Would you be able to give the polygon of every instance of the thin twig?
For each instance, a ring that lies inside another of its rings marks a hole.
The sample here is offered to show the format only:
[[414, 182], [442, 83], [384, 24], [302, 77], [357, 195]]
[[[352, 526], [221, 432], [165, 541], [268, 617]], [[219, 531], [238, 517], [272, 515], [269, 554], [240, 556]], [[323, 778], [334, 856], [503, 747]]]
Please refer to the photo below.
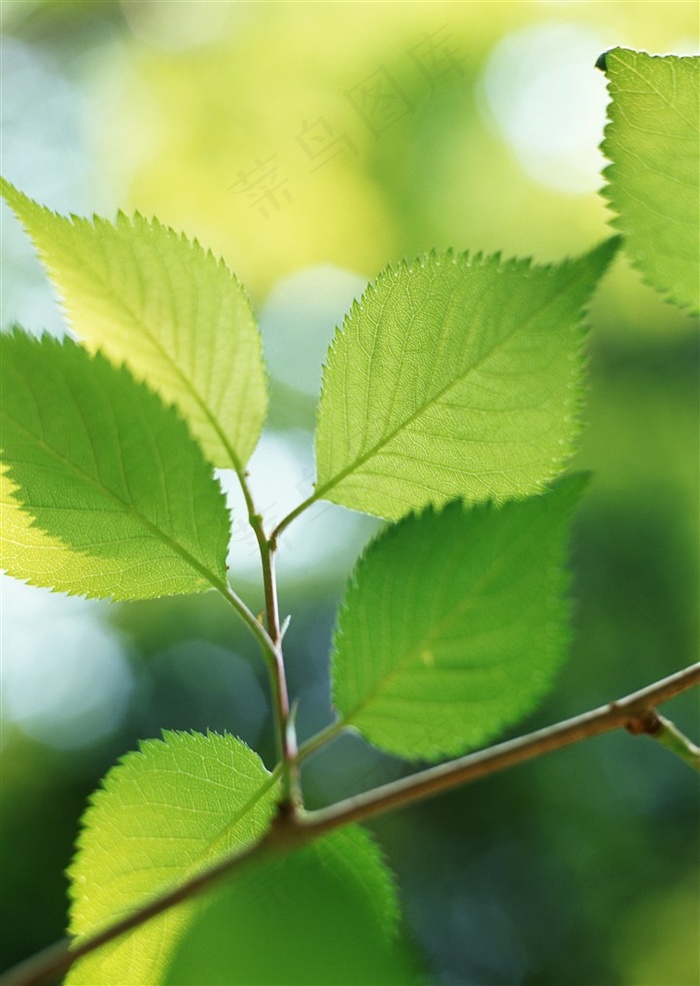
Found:
[[[276, 539], [274, 534], [269, 540], [265, 534], [262, 516], [256, 511], [252, 493], [248, 485], [246, 473], [241, 469], [236, 469], [247, 508], [249, 523], [257, 539], [261, 565], [264, 591], [266, 632], [264, 638], [256, 631], [260, 624], [253, 616], [256, 627], [251, 627], [258, 637], [267, 663], [271, 682], [278, 751], [283, 768], [282, 777], [282, 798], [292, 804], [301, 803], [299, 781], [296, 734], [290, 715], [290, 707], [282, 645], [283, 634], [280, 629], [278, 601], [275, 572]], [[240, 614], [250, 623], [246, 613]], [[231, 596], [235, 598], [235, 593], [230, 589]]]
[[318, 834], [353, 822], [357, 822], [438, 794], [586, 739], [624, 727], [635, 735], [645, 733], [657, 738], [655, 725], [648, 719], [655, 706], [700, 683], [700, 662], [623, 699], [538, 731], [417, 773], [319, 810], [302, 814], [301, 823], [312, 828]]
[[336, 720], [301, 744], [298, 751], [298, 759], [300, 763], [304, 761], [330, 742], [348, 728], [342, 719]]
[[290, 706], [282, 644], [282, 633], [280, 628], [275, 569], [275, 559], [276, 543], [272, 537], [268, 542], [263, 536], [259, 540], [263, 571], [263, 578], [267, 612], [268, 631], [275, 646], [275, 662], [271, 670], [271, 676], [277, 724], [279, 753], [282, 761], [282, 799], [292, 805], [301, 804], [299, 780], [298, 752], [295, 725], [290, 712]]
[[700, 667], [698, 663], [615, 702], [527, 735], [447, 763], [428, 769], [317, 811], [301, 813], [282, 811], [264, 837], [257, 843], [207, 869], [93, 937], [71, 946], [66, 941], [60, 942], [11, 970], [0, 981], [0, 986], [36, 986], [61, 975], [78, 959], [181, 902], [202, 892], [225, 875], [274, 854], [291, 851], [332, 830], [433, 796], [580, 741], [622, 728], [636, 735], [645, 734], [659, 738], [655, 707], [700, 684]]
[[243, 601], [230, 586], [219, 586], [220, 593], [242, 618], [260, 644], [265, 658], [268, 663], [275, 658], [277, 648], [267, 631]]
[[[214, 866], [209, 867], [180, 886], [156, 899], [90, 938], [79, 943], [66, 939], [61, 940], [10, 970], [0, 980], [1, 986], [33, 986], [57, 979], [65, 974], [77, 960], [140, 926], [149, 920], [209, 888], [225, 875], [245, 869], [248, 864], [260, 862], [284, 850], [286, 842], [283, 827], [274, 825], [262, 838], [233, 857], [228, 857]], [[302, 840], [294, 838], [293, 847], [300, 845]]]
[[670, 721], [664, 717], [654, 713], [656, 721], [654, 730], [649, 730], [649, 735], [685, 763], [696, 771], [700, 772], [700, 748], [687, 737]]

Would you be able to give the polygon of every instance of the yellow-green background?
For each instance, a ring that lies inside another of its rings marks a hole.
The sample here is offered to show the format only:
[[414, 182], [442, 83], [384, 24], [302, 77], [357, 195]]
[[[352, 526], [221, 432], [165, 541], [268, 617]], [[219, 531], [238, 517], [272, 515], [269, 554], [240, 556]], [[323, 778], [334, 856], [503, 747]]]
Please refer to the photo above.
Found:
[[[280, 511], [277, 471], [289, 463], [293, 505], [310, 483], [309, 447], [319, 362], [334, 323], [362, 284], [386, 264], [438, 246], [555, 259], [585, 250], [608, 234], [596, 146], [604, 123], [604, 77], [592, 67], [599, 52], [619, 44], [656, 53], [692, 51], [698, 36], [698, 7], [690, 2], [352, 2], [3, 2], [3, 166], [9, 180], [64, 213], [139, 209], [195, 235], [231, 263], [260, 313], [273, 379], [272, 432], [258, 457], [260, 506]], [[400, 879], [408, 934], [422, 957], [425, 981], [445, 984], [687, 986], [698, 982], [698, 800], [693, 775], [650, 742], [615, 734], [378, 822], [376, 827]], [[5, 584], [7, 693], [2, 743], [3, 966], [61, 936], [65, 910], [65, 868], [86, 794], [119, 755], [162, 728], [229, 729], [272, 757], [263, 668], [251, 644], [212, 598], [113, 607], [61, 604], [47, 593]], [[532, 728], [623, 694], [697, 659], [697, 325], [657, 297], [620, 258], [601, 288], [591, 309], [591, 375], [580, 464], [596, 473], [577, 525], [573, 554], [576, 609], [571, 658], [546, 706], [524, 726]], [[280, 555], [282, 607], [294, 615], [287, 639], [291, 688], [300, 698], [300, 732], [305, 736], [328, 721], [326, 652], [343, 578], [372, 526], [333, 509], [313, 517]], [[32, 330], [59, 328], [57, 309], [17, 225], [4, 213], [2, 327], [18, 317]], [[307, 766], [309, 798], [316, 804], [398, 775], [403, 765], [346, 738]], [[42, 721], [23, 721], [13, 708], [14, 691], [42, 686], [21, 668], [42, 668], [41, 641], [54, 659], [51, 681], [60, 681], [60, 660], [79, 649], [78, 669]], [[120, 707], [109, 730], [95, 725], [101, 706], [89, 706], [91, 647], [114, 650]], [[394, 85], [396, 117], [362, 116], [352, 104], [379, 74]], [[240, 191], [240, 176], [254, 173], [258, 161], [273, 163], [278, 190], [259, 200]], [[255, 601], [254, 568], [236, 528], [231, 577]], [[688, 695], [667, 709], [687, 730], [698, 733], [697, 700]], [[330, 140], [312, 160], [302, 141], [305, 122]], [[504, 117], [522, 130], [517, 140], [503, 131]]]

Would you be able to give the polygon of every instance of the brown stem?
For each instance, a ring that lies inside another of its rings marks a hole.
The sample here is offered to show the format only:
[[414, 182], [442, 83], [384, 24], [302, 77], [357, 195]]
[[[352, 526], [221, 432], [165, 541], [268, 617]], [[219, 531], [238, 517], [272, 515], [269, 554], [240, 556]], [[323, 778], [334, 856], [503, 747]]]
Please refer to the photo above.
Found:
[[262, 516], [256, 512], [245, 474], [239, 472], [239, 479], [248, 511], [249, 522], [256, 536], [261, 562], [266, 612], [266, 628], [270, 646], [264, 647], [270, 675], [276, 726], [278, 752], [283, 768], [281, 781], [283, 801], [294, 808], [301, 803], [297, 743], [294, 725], [290, 712], [290, 705], [282, 647], [275, 570], [276, 539], [274, 535], [268, 540], [265, 535]]
[[272, 537], [266, 541], [261, 524], [255, 529], [258, 536], [263, 572], [263, 578], [266, 606], [268, 631], [275, 645], [275, 662], [271, 670], [272, 685], [275, 704], [279, 741], [279, 748], [282, 766], [282, 801], [293, 810], [302, 804], [301, 798], [297, 742], [294, 721], [290, 706], [282, 644], [282, 634], [280, 628], [275, 568], [276, 550], [276, 540]]
[[682, 671], [615, 702], [538, 731], [417, 773], [314, 812], [304, 813], [301, 823], [312, 828], [316, 834], [329, 831], [339, 826], [368, 819], [381, 813], [419, 801], [583, 740], [623, 727], [636, 736], [645, 733], [656, 738], [658, 730], [655, 706], [700, 683], [700, 662]]
[[11, 970], [0, 981], [0, 986], [35, 986], [62, 975], [76, 960], [181, 902], [205, 890], [225, 875], [273, 854], [290, 851], [332, 830], [427, 798], [583, 740], [623, 727], [633, 734], [660, 735], [655, 707], [700, 684], [700, 667], [698, 663], [615, 702], [530, 734], [420, 772], [320, 810], [306, 813], [289, 812], [284, 805], [268, 833], [257, 843], [209, 868], [93, 937], [72, 946], [63, 940]]

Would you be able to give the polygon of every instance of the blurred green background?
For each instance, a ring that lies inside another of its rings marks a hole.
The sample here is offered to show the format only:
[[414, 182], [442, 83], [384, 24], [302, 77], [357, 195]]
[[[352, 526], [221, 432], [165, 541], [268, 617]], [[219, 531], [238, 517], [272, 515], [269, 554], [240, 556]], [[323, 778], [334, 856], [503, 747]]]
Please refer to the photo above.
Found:
[[[259, 506], [270, 520], [279, 519], [308, 493], [313, 478], [312, 427], [323, 354], [335, 325], [369, 278], [387, 263], [437, 247], [504, 252], [551, 260], [582, 251], [608, 235], [597, 148], [605, 121], [605, 79], [593, 66], [599, 53], [618, 44], [659, 53], [696, 51], [699, 10], [694, 2], [191, 2], [187, 0], [3, 0], [2, 157], [5, 176], [35, 198], [63, 212], [112, 214], [135, 208], [189, 232], [224, 256], [250, 291], [264, 334], [272, 387], [271, 423], [249, 467]], [[452, 986], [690, 986], [699, 982], [698, 790], [691, 772], [649, 741], [620, 734], [601, 738], [376, 822], [374, 826], [399, 877], [407, 937], [421, 957], [421, 981]], [[67, 865], [86, 797], [116, 758], [164, 728], [230, 730], [272, 760], [273, 743], [263, 663], [228, 611], [210, 596], [112, 607], [59, 596], [3, 578], [2, 803], [2, 968], [61, 936], [65, 927]], [[536, 727], [622, 695], [698, 659], [698, 326], [658, 298], [619, 257], [592, 305], [587, 426], [577, 464], [596, 474], [577, 521], [572, 549], [576, 611], [571, 657], [547, 703], [517, 731]], [[292, 527], [280, 550], [281, 606], [294, 616], [285, 642], [302, 739], [330, 721], [327, 652], [337, 603], [349, 568], [376, 524], [323, 503]], [[58, 307], [20, 228], [3, 208], [2, 326], [16, 319], [30, 330], [64, 331]], [[309, 801], [314, 806], [403, 774], [407, 766], [347, 736], [309, 762], [304, 775]], [[256, 560], [230, 476], [221, 474], [235, 513], [230, 577], [257, 606]], [[697, 696], [686, 694], [669, 705], [666, 713], [693, 736], [699, 732]]]

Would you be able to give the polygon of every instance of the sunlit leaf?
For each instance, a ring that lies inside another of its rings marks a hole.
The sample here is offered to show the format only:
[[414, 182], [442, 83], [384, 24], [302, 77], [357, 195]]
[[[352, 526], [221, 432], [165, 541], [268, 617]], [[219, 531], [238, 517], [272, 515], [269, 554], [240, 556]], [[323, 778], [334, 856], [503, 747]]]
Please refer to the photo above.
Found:
[[225, 562], [230, 523], [223, 495], [201, 451], [177, 413], [124, 368], [116, 368], [98, 354], [94, 358], [70, 340], [60, 342], [48, 336], [38, 340], [17, 331], [0, 338], [2, 410], [3, 497], [8, 505], [3, 517], [3, 565], [10, 574], [39, 585], [88, 596], [112, 596], [117, 599], [148, 598], [227, 586]]
[[458, 500], [438, 512], [430, 509], [386, 529], [370, 546], [355, 570], [344, 599], [335, 636], [333, 662], [333, 700], [345, 723], [355, 727], [376, 746], [409, 758], [430, 758], [456, 754], [485, 742], [533, 708], [549, 687], [563, 658], [568, 637], [566, 588], [567, 578], [563, 565], [569, 519], [584, 482], [581, 476], [562, 481], [545, 494], [497, 507], [491, 504], [468, 508]]
[[222, 893], [217, 895], [186, 931], [164, 981], [173, 986], [198, 986], [202, 983], [235, 986], [316, 986], [372, 984], [387, 986], [412, 982], [410, 962], [395, 940], [398, 905], [393, 880], [376, 845], [364, 830], [353, 827], [332, 833], [301, 850], [243, 873]]
[[612, 99], [608, 109], [609, 120], [601, 150], [613, 162], [603, 172], [608, 182], [604, 194], [617, 214], [611, 223], [624, 234], [625, 249], [646, 280], [663, 294], [679, 304], [697, 309], [700, 302], [700, 84], [700, 57], [652, 56], [646, 53], [617, 48], [606, 53], [601, 61], [607, 76]]
[[[580, 91], [590, 100], [597, 90], [589, 47], [581, 43], [580, 24], [548, 19], [551, 6], [471, 0], [467, 3], [324, 3], [234, 4], [236, 12], [255, 10], [242, 29], [235, 14], [213, 44], [188, 45], [186, 58], [175, 57], [159, 43], [128, 46], [119, 52], [118, 71], [100, 71], [95, 93], [110, 109], [91, 120], [99, 165], [116, 177], [126, 202], [181, 229], [201, 229], [207, 243], [226, 257], [256, 297], [265, 297], [280, 278], [309, 265], [331, 263], [370, 277], [394, 259], [434, 245], [476, 245], [490, 252], [551, 257], [578, 250], [600, 229], [605, 207], [590, 194], [561, 194], [561, 172], [591, 176], [592, 150], [568, 142], [556, 116], [547, 143], [534, 156], [545, 162], [544, 182], [531, 180], [518, 158], [524, 143], [503, 141], [485, 112], [485, 82], [493, 80], [512, 120], [526, 126], [526, 107], [541, 118]], [[634, 10], [634, 30], [664, 51], [698, 32], [695, 5], [681, 2], [613, 5], [595, 2], [566, 8], [586, 11], [585, 27], [602, 38], [615, 33], [609, 12]], [[228, 4], [198, 4], [205, 21]], [[530, 127], [524, 144], [537, 141]], [[162, 17], [168, 33], [175, 18]], [[505, 30], [510, 42], [498, 46]]]
[[[109, 772], [84, 816], [77, 854], [70, 868], [72, 905], [70, 930], [79, 942], [214, 862], [250, 844], [264, 833], [274, 812], [276, 789], [258, 756], [231, 735], [166, 733], [163, 741], [148, 741]], [[200, 906], [199, 901], [188, 901], [80, 960], [71, 971], [66, 982], [83, 986], [160, 983], [172, 951]]]
[[233, 274], [209, 252], [155, 220], [149, 222], [138, 214], [131, 219], [120, 213], [115, 226], [103, 219], [65, 218], [34, 202], [2, 179], [0, 190], [28, 231], [63, 300], [73, 329], [91, 350], [100, 349], [113, 363], [126, 363], [138, 379], [145, 379], [168, 403], [175, 403], [214, 466], [234, 468], [244, 465], [260, 436], [266, 413], [267, 399], [260, 337], [248, 299]]
[[350, 312], [329, 350], [319, 411], [316, 444], [318, 497], [394, 520], [427, 504], [440, 505], [458, 497], [471, 502], [521, 497], [539, 490], [560, 472], [573, 449], [583, 374], [581, 312], [617, 246], [610, 240], [582, 258], [547, 267], [537, 267], [524, 260], [501, 263], [500, 259], [433, 254], [412, 265], [386, 269]]

